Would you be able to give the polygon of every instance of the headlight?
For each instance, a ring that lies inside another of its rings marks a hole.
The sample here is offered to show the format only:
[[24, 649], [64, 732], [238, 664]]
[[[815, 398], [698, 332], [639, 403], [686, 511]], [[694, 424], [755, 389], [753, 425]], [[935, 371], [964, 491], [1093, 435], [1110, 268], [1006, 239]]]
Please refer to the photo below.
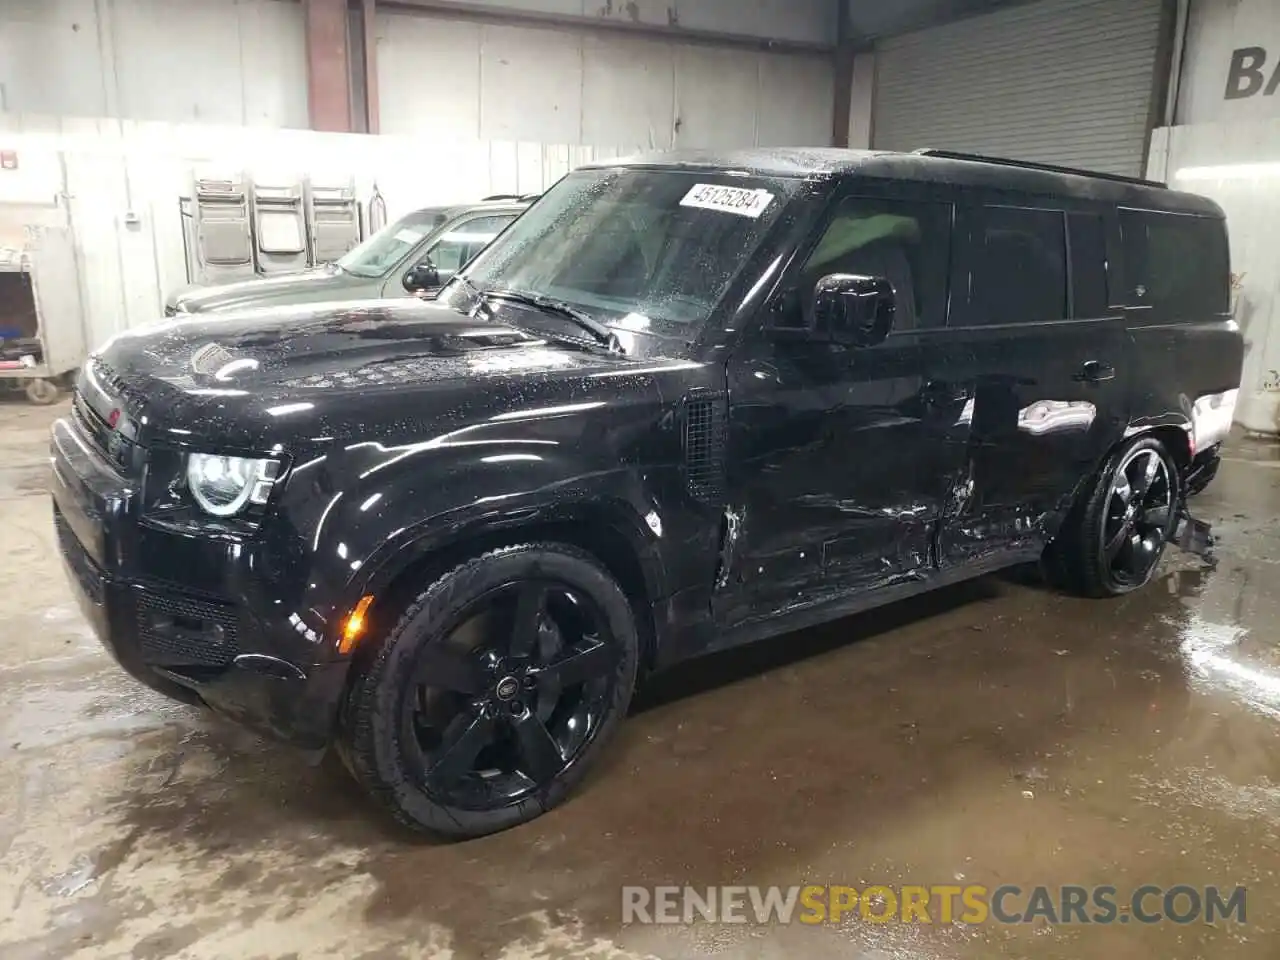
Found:
[[279, 476], [280, 464], [277, 460], [233, 457], [196, 453], [191, 453], [187, 463], [187, 480], [192, 496], [203, 510], [214, 516], [227, 517], [237, 514], [248, 504], [265, 504], [269, 497], [272, 485]]

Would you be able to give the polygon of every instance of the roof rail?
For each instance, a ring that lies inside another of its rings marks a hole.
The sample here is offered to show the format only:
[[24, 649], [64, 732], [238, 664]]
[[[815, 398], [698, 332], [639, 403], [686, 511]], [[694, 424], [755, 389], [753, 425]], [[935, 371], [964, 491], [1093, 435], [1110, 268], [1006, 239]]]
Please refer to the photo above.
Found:
[[497, 194], [483, 197], [481, 202], [517, 200], [521, 199], [520, 195], [514, 194], [505, 194]]
[[1093, 178], [1158, 188], [1167, 189], [1167, 183], [1140, 178], [1029, 161], [994, 157], [930, 148], [921, 148], [912, 152], [918, 155], [938, 158], [969, 161]]

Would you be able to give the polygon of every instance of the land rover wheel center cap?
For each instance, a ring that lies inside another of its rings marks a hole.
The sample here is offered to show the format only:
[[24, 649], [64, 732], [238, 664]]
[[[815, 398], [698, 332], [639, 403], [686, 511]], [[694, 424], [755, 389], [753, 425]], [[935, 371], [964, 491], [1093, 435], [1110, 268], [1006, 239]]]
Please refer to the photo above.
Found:
[[502, 701], [510, 701], [516, 696], [520, 688], [520, 684], [516, 677], [508, 675], [500, 680], [496, 686], [495, 690], [495, 694], [498, 699]]

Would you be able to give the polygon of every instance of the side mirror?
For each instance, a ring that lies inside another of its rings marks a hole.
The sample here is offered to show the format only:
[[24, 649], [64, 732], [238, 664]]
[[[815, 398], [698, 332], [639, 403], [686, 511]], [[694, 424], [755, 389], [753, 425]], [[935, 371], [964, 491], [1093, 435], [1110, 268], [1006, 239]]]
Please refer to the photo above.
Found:
[[891, 284], [884, 278], [832, 273], [822, 278], [816, 285], [813, 304], [814, 334], [817, 338], [855, 347], [871, 347], [883, 342], [893, 328], [896, 310], [896, 298]]
[[402, 282], [405, 289], [413, 293], [432, 289], [441, 286], [438, 269], [429, 261], [423, 261], [410, 268], [404, 276]]

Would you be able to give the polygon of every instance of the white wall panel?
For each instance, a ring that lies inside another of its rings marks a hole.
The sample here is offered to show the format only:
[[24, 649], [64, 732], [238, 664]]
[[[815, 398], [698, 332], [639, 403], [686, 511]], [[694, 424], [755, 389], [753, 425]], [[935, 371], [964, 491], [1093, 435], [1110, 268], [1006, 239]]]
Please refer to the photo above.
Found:
[[580, 139], [582, 127], [582, 37], [565, 31], [485, 25], [482, 32], [481, 61], [480, 136], [487, 139], [526, 139], [557, 142], [575, 142]]
[[6, 0], [0, 7], [0, 111], [103, 116], [110, 113], [102, 52], [100, 48], [94, 0]]
[[676, 88], [677, 120], [676, 146], [693, 148], [756, 144], [756, 110], [759, 100], [759, 74], [757, 57], [744, 55], [738, 50], [682, 45], [676, 54], [677, 70]]
[[480, 71], [481, 27], [478, 23], [402, 14], [379, 14], [377, 21], [377, 61], [381, 133], [408, 134], [432, 128], [447, 137], [476, 137], [480, 135]]
[[825, 61], [772, 54], [761, 54], [759, 59], [760, 81], [759, 85], [760, 97], [757, 128], [757, 143], [762, 146], [825, 146], [831, 143], [834, 108], [833, 74], [830, 65]]
[[589, 143], [634, 145], [654, 149], [671, 148], [675, 109], [675, 55], [672, 43], [590, 35], [583, 38], [583, 141]]
[[[1280, 6], [1273, 0], [1192, 0], [1187, 30], [1185, 53], [1176, 118], [1178, 124], [1195, 124], [1233, 120], [1265, 119], [1280, 116], [1280, 93], [1273, 89], [1268, 93], [1270, 82], [1280, 64]], [[1254, 48], [1254, 55], [1241, 61], [1260, 71], [1262, 80], [1238, 81], [1227, 90], [1233, 53], [1246, 48]], [[1261, 61], [1256, 56], [1257, 48], [1264, 52]]]
[[30, 0], [6, 0], [0, 4], [0, 112], [34, 112], [67, 116], [231, 123], [274, 126], [307, 126], [305, 44], [301, 4], [279, 0]]
[[381, 131], [393, 134], [435, 133], [448, 136], [480, 136], [486, 139], [579, 143], [630, 149], [772, 145], [830, 145], [834, 95], [831, 59], [807, 53], [768, 53], [738, 48], [539, 26], [505, 26], [410, 12], [383, 12], [377, 18]]

